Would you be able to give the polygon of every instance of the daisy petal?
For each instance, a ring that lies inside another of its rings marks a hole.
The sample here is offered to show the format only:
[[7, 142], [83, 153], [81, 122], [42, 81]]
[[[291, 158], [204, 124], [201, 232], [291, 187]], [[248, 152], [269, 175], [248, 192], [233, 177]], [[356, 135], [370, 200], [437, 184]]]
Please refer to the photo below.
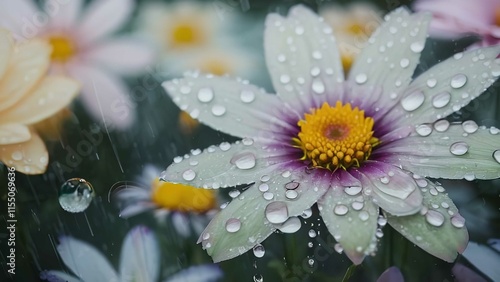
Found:
[[0, 161], [6, 165], [9, 166], [15, 167], [16, 171], [30, 175], [39, 174], [43, 174], [46, 170], [48, 162], [48, 153], [43, 141], [33, 130], [31, 133], [31, 138], [26, 142], [8, 145], [2, 145], [0, 152]]
[[92, 1], [88, 6], [86, 11], [82, 17], [81, 23], [78, 26], [78, 30], [85, 44], [88, 44], [96, 41], [108, 35], [113, 33], [123, 26], [130, 16], [134, 8], [134, 1], [130, 0], [108, 0], [104, 1]]
[[[249, 188], [236, 198], [217, 214], [208, 225], [200, 237], [197, 243], [201, 242], [203, 247], [212, 258], [215, 263], [233, 258], [242, 254], [267, 238], [276, 228], [265, 219], [264, 209], [269, 202], [263, 198], [262, 193], [254, 186]], [[231, 233], [227, 231], [226, 225], [232, 222], [236, 224], [240, 223], [241, 225], [237, 231]]]
[[423, 203], [424, 207], [418, 214], [407, 216], [394, 216], [386, 213], [389, 224], [396, 230], [412, 242], [427, 252], [448, 262], [453, 262], [457, 256], [458, 253], [462, 253], [467, 245], [468, 239], [468, 234], [463, 217], [459, 214], [457, 209], [450, 198], [444, 192], [444, 188], [436, 185], [430, 181], [427, 180], [426, 190], [423, 194]]
[[123, 218], [128, 218], [139, 214], [153, 209], [157, 206], [153, 204], [148, 202], [137, 202], [135, 203], [131, 203], [121, 210], [119, 216]]
[[249, 145], [245, 145], [248, 140], [244, 138], [244, 141], [233, 144], [225, 142], [216, 147], [212, 146], [206, 149], [200, 154], [199, 150], [195, 150], [193, 154], [186, 159], [178, 158], [174, 159], [174, 164], [170, 165], [165, 172], [161, 174], [160, 178], [165, 181], [188, 184], [195, 187], [214, 188], [227, 187], [251, 183], [266, 173], [270, 173], [275, 169], [272, 165], [276, 163], [272, 158], [271, 154], [261, 149], [262, 145], [255, 144]]
[[163, 83], [163, 86], [181, 110], [188, 112], [191, 116], [216, 129], [231, 135], [239, 137], [247, 137], [258, 138], [258, 129], [268, 128], [270, 123], [279, 126], [285, 126], [289, 125], [273, 116], [284, 108], [276, 95], [267, 94], [264, 90], [244, 82], [231, 79], [224, 77], [214, 77], [210, 75], [205, 76], [196, 74], [186, 75], [184, 79], [177, 79]]
[[[395, 98], [400, 94], [410, 82], [416, 66], [419, 62], [420, 54], [424, 46], [427, 34], [427, 27], [431, 18], [430, 15], [423, 13], [419, 14], [409, 15], [407, 9], [403, 8], [398, 8], [385, 17], [386, 21], [374, 33], [368, 41], [367, 45], [356, 59], [349, 75], [349, 80], [353, 83], [371, 85], [382, 86], [386, 94], [385, 98], [389, 107], [397, 101]], [[412, 36], [405, 36], [408, 34]]]
[[401, 216], [413, 214], [417, 212], [421, 209], [422, 201], [422, 196], [415, 181], [411, 176], [404, 172], [399, 168], [391, 165], [379, 162], [367, 161], [365, 165], [358, 170], [354, 170], [353, 174], [362, 182], [363, 192], [367, 195], [372, 197], [374, 202], [381, 208], [394, 215]]
[[10, 58], [13, 51], [13, 40], [11, 35], [9, 31], [2, 29], [0, 29], [0, 77], [1, 79], [9, 65]]
[[60, 243], [57, 248], [58, 252], [64, 263], [74, 273], [84, 281], [113, 281], [118, 282], [119, 280], [117, 274], [108, 261], [96, 248], [82, 241], [69, 237], [64, 237], [60, 239]]
[[51, 19], [50, 24], [53, 29], [59, 29], [62, 27], [66, 29], [74, 28], [77, 21], [80, 15], [82, 7], [83, 0], [60, 1], [56, 0], [57, 1], [45, 1], [44, 6], [44, 11], [50, 11]]
[[407, 119], [401, 119], [401, 121], [415, 126], [426, 122], [433, 122], [439, 118], [443, 118], [465, 106], [472, 100], [479, 96], [500, 76], [500, 64], [494, 61], [500, 53], [500, 47], [483, 48], [456, 54], [452, 57], [434, 66], [416, 78], [409, 86], [405, 92], [400, 105], [399, 110], [406, 113]]
[[387, 156], [384, 161], [400, 164], [405, 169], [422, 176], [438, 178], [459, 179], [494, 179], [500, 177], [500, 136], [495, 128], [490, 129], [478, 128], [476, 124], [470, 121], [462, 124], [450, 124], [443, 120], [435, 124], [433, 128], [437, 128], [443, 131], [433, 130], [431, 134], [425, 137], [419, 136], [411, 136], [396, 142], [386, 151], [393, 154]]
[[[34, 1], [30, 0], [22, 0], [16, 1], [4, 0], [0, 0], [0, 17], [0, 26], [4, 27], [12, 32], [16, 39], [29, 39], [37, 36], [39, 31], [44, 29], [43, 24], [35, 26], [35, 19], [36, 16], [40, 17], [44, 15], [40, 13]], [[40, 23], [37, 18], [36, 23]]]
[[159, 263], [160, 257], [160, 250], [156, 239], [153, 232], [145, 227], [139, 226], [132, 229], [125, 238], [122, 248], [120, 258], [120, 277], [121, 281], [157, 281], [158, 279], [160, 267]]
[[[471, 269], [467, 267], [460, 263], [456, 263], [453, 267], [452, 269], [452, 273], [455, 278], [455, 282], [466, 282], [470, 281], [479, 282], [487, 282], [487, 280]], [[474, 242], [470, 242], [468, 246], [475, 244]], [[482, 255], [481, 257], [481, 261], [484, 262]], [[493, 268], [488, 268], [491, 269], [495, 269], [495, 267], [491, 267]], [[500, 274], [498, 279], [496, 280], [500, 279]], [[483, 265], [483, 263], [480, 264]]]
[[108, 126], [114, 126], [120, 129], [126, 128], [132, 124], [135, 119], [135, 105], [127, 95], [128, 91], [123, 82], [113, 74], [91, 66], [80, 64], [78, 67], [74, 66], [70, 71], [73, 77], [82, 82], [82, 95], [80, 96], [86, 108], [94, 118], [96, 120], [100, 120]]
[[320, 96], [326, 93], [333, 93], [335, 86], [344, 80], [340, 56], [330, 27], [308, 8], [302, 5], [292, 7], [286, 19], [276, 14], [267, 15], [265, 33], [264, 37], [266, 61], [275, 89], [282, 100], [286, 102], [294, 102], [300, 100], [304, 111], [308, 109], [308, 99], [310, 91]]
[[[344, 252], [354, 264], [361, 264], [366, 254], [371, 253], [376, 245], [375, 233], [377, 228], [377, 221], [379, 212], [377, 206], [373, 204], [370, 200], [364, 202], [363, 197], [351, 196], [344, 191], [344, 186], [332, 186], [327, 192], [318, 202], [318, 206], [322, 218], [329, 231], [340, 244]], [[362, 206], [362, 208], [357, 207]]]
[[192, 266], [179, 272], [168, 278], [165, 282], [187, 282], [185, 281], [194, 282], [210, 282], [217, 281], [222, 278], [223, 274], [220, 268], [215, 265], [201, 265], [197, 266]]
[[3, 124], [1, 125], [0, 126], [0, 145], [5, 145], [19, 143], [28, 141], [31, 137], [30, 131], [29, 128], [24, 125], [18, 124]]
[[500, 281], [500, 269], [497, 267], [500, 262], [500, 254], [493, 249], [487, 246], [479, 244], [475, 242], [470, 242], [467, 247], [463, 253], [463, 256], [473, 265], [479, 270], [487, 276], [494, 281]]
[[40, 274], [40, 278], [47, 281], [52, 282], [83, 282], [83, 281], [79, 279], [61, 271], [51, 270], [49, 271], [44, 271]]
[[98, 65], [100, 64], [116, 73], [124, 75], [131, 75], [147, 71], [146, 67], [153, 62], [154, 54], [147, 44], [137, 39], [127, 38], [117, 38], [110, 40], [108, 40], [94, 47], [85, 54], [85, 59]]
[[1, 111], [10, 107], [26, 95], [35, 85], [47, 71], [50, 63], [50, 58], [51, 48], [49, 44], [43, 41], [37, 40], [33, 40], [18, 44], [15, 49], [10, 60], [9, 68], [1, 79], [0, 82], [0, 111]]
[[47, 76], [39, 82], [33, 92], [25, 96], [12, 107], [3, 111], [2, 114], [2, 122], [7, 122], [27, 124], [32, 124], [38, 122], [51, 116], [58, 112], [68, 105], [71, 101], [79, 92], [80, 86], [77, 81], [61, 76]]

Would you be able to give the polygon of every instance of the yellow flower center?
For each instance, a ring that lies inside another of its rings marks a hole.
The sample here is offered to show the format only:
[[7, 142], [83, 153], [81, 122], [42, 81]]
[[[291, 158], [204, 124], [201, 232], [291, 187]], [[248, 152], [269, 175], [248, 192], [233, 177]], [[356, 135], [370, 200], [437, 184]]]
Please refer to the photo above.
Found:
[[61, 36], [53, 36], [49, 38], [49, 42], [52, 46], [52, 52], [51, 57], [52, 61], [65, 62], [70, 58], [76, 53], [76, 49], [73, 43], [69, 38]]
[[209, 59], [201, 64], [200, 69], [202, 72], [207, 73], [213, 74], [219, 76], [230, 73], [230, 68], [227, 63], [220, 60], [213, 59]]
[[365, 117], [364, 111], [358, 109], [357, 107], [353, 109], [349, 103], [344, 105], [338, 100], [335, 107], [331, 107], [328, 103], [324, 103], [321, 108], [312, 110], [311, 114], [305, 114], [303, 119], [297, 122], [301, 130], [297, 138], [293, 138], [294, 143], [304, 151], [303, 160], [307, 159], [311, 161], [313, 167], [323, 167], [331, 170], [335, 170], [339, 168], [346, 169], [354, 165], [359, 167], [362, 162], [368, 159], [371, 153], [373, 147], [379, 144], [379, 140], [373, 136], [373, 130], [374, 120], [370, 117]]
[[216, 206], [216, 200], [214, 190], [201, 189], [190, 186], [160, 181], [159, 179], [155, 179], [152, 184], [152, 195], [151, 199], [154, 203], [163, 208], [183, 212], [189, 212], [204, 213], [212, 209]]
[[345, 27], [345, 31], [348, 33], [355, 35], [363, 35], [368, 33], [369, 34], [363, 26], [362, 23], [357, 22], [353, 22]]
[[201, 28], [190, 23], [181, 23], [176, 25], [172, 28], [170, 32], [171, 38], [170, 43], [172, 48], [181, 48], [183, 47], [200, 45], [205, 41], [204, 34], [202, 28]]

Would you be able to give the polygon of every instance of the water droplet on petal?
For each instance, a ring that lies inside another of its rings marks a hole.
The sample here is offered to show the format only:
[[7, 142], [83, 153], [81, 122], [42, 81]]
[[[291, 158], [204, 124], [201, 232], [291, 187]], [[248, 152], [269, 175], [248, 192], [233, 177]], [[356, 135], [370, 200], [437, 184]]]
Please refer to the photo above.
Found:
[[356, 75], [355, 79], [356, 83], [361, 84], [365, 83], [367, 80], [367, 75], [363, 73], [358, 73], [360, 74]]
[[265, 254], [265, 250], [264, 246], [260, 245], [262, 244], [258, 244], [254, 246], [253, 250], [254, 256], [258, 258], [262, 258]]
[[462, 141], [461, 141], [453, 143], [450, 147], [450, 151], [453, 155], [457, 155], [458, 156], [466, 154], [468, 152], [469, 146], [468, 144]]
[[337, 242], [334, 246], [335, 251], [340, 254], [343, 252], [343, 247], [338, 243]]
[[444, 131], [448, 130], [449, 126], [450, 126], [450, 122], [448, 120], [444, 119], [440, 120], [439, 120], [434, 123], [434, 129], [439, 132], [444, 132]]
[[271, 223], [276, 224], [280, 224], [284, 222], [288, 219], [288, 209], [286, 203], [281, 201], [276, 201], [268, 204], [265, 209], [265, 215], [267, 220]]
[[497, 128], [492, 126], [489, 130], [490, 134], [495, 135], [499, 133], [500, 133], [500, 129]]
[[211, 88], [201, 88], [198, 92], [198, 100], [203, 103], [207, 103], [213, 100], [214, 96], [214, 94]]
[[270, 180], [270, 176], [268, 175], [265, 175], [261, 176], [260, 180], [263, 182], [266, 182]]
[[241, 226], [241, 222], [239, 219], [233, 218], [231, 218], [227, 220], [225, 226], [226, 230], [230, 233], [234, 233], [240, 230]]
[[316, 231], [312, 229], [311, 228], [308, 232], [309, 237], [311, 238], [315, 238], [317, 235]]
[[336, 205], [334, 209], [334, 213], [338, 215], [343, 215], [347, 214], [348, 210], [348, 207], [347, 206], [342, 204], [337, 204], [339, 205]]
[[351, 203], [351, 205], [353, 209], [358, 211], [362, 209], [364, 205], [364, 203], [363, 202], [355, 201]]
[[500, 163], [500, 150], [495, 150], [492, 155], [492, 156], [497, 163]]
[[462, 123], [463, 130], [467, 133], [471, 134], [477, 131], [478, 130], [478, 126], [476, 122], [472, 120], [469, 120]]
[[224, 106], [220, 105], [214, 105], [211, 110], [213, 115], [216, 116], [221, 116], [225, 114], [226, 112], [226, 108]]
[[421, 42], [413, 42], [410, 46], [411, 51], [415, 52], [416, 53], [420, 53], [424, 48], [424, 44]]
[[269, 185], [265, 183], [263, 183], [259, 185], [259, 188], [258, 186], [259, 191], [263, 192], [267, 192], [269, 189]]
[[384, 176], [385, 177], [380, 178], [381, 183], [386, 184], [390, 183], [389, 182], [389, 178]]
[[15, 151], [11, 154], [11, 158], [16, 161], [18, 161], [22, 160], [23, 156], [23, 155], [21, 151]]
[[312, 83], [312, 90], [317, 94], [323, 94], [325, 91], [325, 86], [321, 79], [319, 78], [315, 78]]
[[379, 215], [378, 220], [377, 218], [377, 223], [380, 227], [384, 227], [387, 223], [387, 218], [385, 216]]
[[459, 228], [463, 228], [465, 225], [465, 220], [461, 215], [457, 214], [451, 217], [451, 223], [454, 227]]
[[61, 207], [66, 211], [73, 213], [83, 212], [87, 209], [95, 195], [94, 189], [90, 183], [83, 179], [79, 178], [72, 178], [63, 183], [59, 191], [59, 197], [58, 199]]
[[284, 84], [289, 83], [290, 81], [290, 76], [286, 75], [281, 75], [280, 78], [280, 82]]
[[309, 209], [304, 210], [301, 215], [302, 218], [307, 219], [312, 216], [312, 211], [309, 207]]
[[432, 105], [436, 108], [441, 108], [445, 106], [449, 103], [451, 99], [451, 95], [449, 92], [445, 91], [435, 95], [432, 100]]
[[344, 188], [344, 192], [349, 195], [352, 196], [356, 195], [361, 192], [362, 188], [361, 186], [349, 186]]
[[291, 172], [289, 171], [284, 171], [281, 175], [285, 178], [287, 178], [291, 176]]
[[183, 179], [187, 181], [191, 181], [195, 179], [196, 175], [195, 171], [191, 170], [193, 169], [189, 169], [185, 171], [184, 171], [182, 175]]
[[254, 101], [255, 99], [255, 93], [253, 91], [249, 90], [242, 90], [240, 94], [240, 98], [242, 102], [246, 103], [250, 103]]
[[466, 83], [467, 81], [467, 77], [463, 74], [458, 74], [451, 78], [450, 86], [455, 89], [456, 89], [463, 87]]
[[429, 78], [426, 83], [429, 88], [432, 88], [436, 86], [437, 84], [437, 79], [433, 78]]
[[301, 227], [301, 222], [299, 218], [297, 217], [290, 217], [278, 228], [281, 232], [286, 233], [294, 233], [298, 231]]
[[407, 58], [403, 58], [402, 60], [401, 58], [400, 65], [403, 69], [404, 68], [408, 67], [410, 62]]
[[298, 192], [295, 190], [287, 190], [285, 193], [286, 198], [291, 199], [296, 199], [298, 196]]
[[234, 198], [238, 197], [241, 193], [239, 190], [235, 189], [233, 191], [232, 189], [229, 193], [229, 196], [234, 199]]
[[300, 183], [294, 181], [290, 181], [292, 182], [289, 182], [285, 184], [285, 188], [291, 190], [295, 189], [299, 187]]
[[417, 125], [416, 131], [419, 135], [424, 137], [430, 135], [432, 132], [432, 127], [427, 124], [422, 124], [418, 126]]
[[232, 157], [230, 161], [231, 163], [236, 165], [237, 168], [244, 170], [246, 170], [254, 168], [256, 164], [256, 159], [254, 154], [249, 152], [244, 153], [238, 154]]
[[268, 200], [272, 200], [274, 198], [274, 194], [270, 192], [265, 192], [263, 195], [264, 199]]
[[404, 98], [402, 99], [401, 104], [403, 108], [407, 111], [413, 111], [420, 107], [423, 103], [425, 99], [425, 98], [424, 94], [420, 91], [415, 91], [410, 94]]
[[226, 142], [222, 142], [219, 146], [219, 148], [223, 151], [228, 151], [231, 147], [230, 143]]
[[434, 210], [430, 210], [425, 214], [426, 220], [427, 222], [432, 225], [438, 227], [444, 224], [444, 216], [439, 212]]
[[359, 218], [363, 221], [365, 221], [369, 219], [369, 213], [366, 211], [361, 211], [359, 214]]
[[204, 233], [202, 236], [202, 240], [208, 240], [210, 238], [210, 234], [208, 233]]

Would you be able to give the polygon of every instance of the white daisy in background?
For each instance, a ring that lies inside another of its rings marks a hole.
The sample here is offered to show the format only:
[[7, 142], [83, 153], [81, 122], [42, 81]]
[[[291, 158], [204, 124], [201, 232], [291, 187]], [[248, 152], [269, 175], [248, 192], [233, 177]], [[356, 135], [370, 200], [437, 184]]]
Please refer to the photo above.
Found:
[[47, 42], [40, 40], [33, 40], [15, 43], [10, 33], [6, 30], [0, 28], [0, 161], [7, 166], [14, 167], [17, 171], [27, 174], [43, 174], [46, 170], [49, 158], [46, 146], [36, 131], [32, 128], [33, 124], [49, 118], [68, 105], [78, 93], [80, 86], [78, 82], [60, 75], [47, 75], [50, 59], [51, 47]]
[[[465, 258], [475, 267], [481, 272], [493, 281], [500, 281], [500, 269], [497, 267], [500, 263], [500, 239], [489, 239], [486, 245], [470, 241], [463, 254], [464, 259]], [[465, 278], [466, 277], [470, 279], [458, 279], [458, 281], [486, 281], [485, 279], [479, 280], [479, 275], [470, 270], [466, 271], [464, 266], [459, 266], [454, 272], [455, 276], [460, 277], [457, 273], [463, 273]]]
[[120, 217], [127, 218], [145, 212], [153, 210], [155, 215], [160, 222], [164, 222], [168, 215], [171, 221], [177, 232], [181, 235], [187, 237], [194, 231], [196, 236], [200, 234], [217, 210], [217, 201], [215, 191], [197, 189], [197, 188], [185, 185], [162, 182], [157, 178], [161, 171], [152, 165], [147, 165], [144, 169], [142, 176], [138, 180], [138, 186], [125, 186], [114, 194], [118, 200], [121, 211]]
[[374, 253], [382, 227], [387, 223], [420, 248], [443, 260], [452, 261], [465, 249], [468, 239], [465, 221], [441, 185], [424, 177], [460, 179], [491, 179], [500, 177], [500, 136], [497, 129], [480, 127], [473, 121], [451, 124], [443, 118], [464, 106], [490, 86], [500, 74], [500, 67], [495, 59], [500, 52], [500, 47], [484, 48], [457, 54], [411, 79], [425, 44], [430, 14], [411, 14], [405, 9], [398, 9], [385, 17], [385, 21], [369, 40], [367, 45], [352, 66], [349, 77], [345, 79], [331, 27], [307, 8], [300, 5], [292, 8], [287, 17], [274, 14], [268, 15], [264, 34], [266, 59], [277, 96], [244, 81], [195, 73], [163, 83], [177, 105], [190, 112], [196, 111], [200, 120], [216, 129], [244, 139], [233, 144], [225, 143], [207, 148], [204, 152], [174, 161], [161, 176], [163, 180], [211, 189], [247, 184], [253, 184], [215, 216], [200, 237], [202, 245], [216, 262], [233, 258], [252, 248], [278, 229], [292, 232], [300, 227], [299, 215], [316, 203], [325, 224], [346, 254], [356, 264], [360, 264], [366, 255]]
[[[58, 253], [64, 263], [76, 277], [68, 274], [65, 272], [55, 270], [43, 271], [40, 276], [41, 279], [53, 282], [60, 281], [65, 281], [69, 282], [78, 281], [131, 281], [152, 282], [159, 281], [160, 269], [160, 249], [156, 238], [150, 230], [142, 226], [138, 226], [131, 230], [125, 237], [121, 252], [120, 259], [119, 273], [114, 269], [105, 256], [94, 247], [80, 240], [70, 237], [64, 237], [60, 239], [60, 243], [57, 247]], [[218, 267], [209, 265], [201, 265], [192, 267], [182, 271], [162, 281], [174, 282], [183, 281], [215, 281], [221, 278], [222, 274]], [[204, 270], [204, 278], [192, 273]]]
[[[229, 37], [232, 28], [239, 23], [233, 12], [220, 13], [217, 6], [212, 3], [204, 3], [196, 1], [178, 1], [173, 3], [151, 2], [143, 5], [138, 16], [138, 32], [145, 35], [158, 46], [159, 52], [162, 56], [162, 64], [167, 66], [171, 76], [181, 75], [187, 70], [195, 70], [220, 76], [227, 74], [245, 77], [250, 77], [255, 74], [257, 64], [252, 52], [250, 52], [248, 46], [238, 46]], [[182, 132], [188, 134], [192, 133], [199, 124], [190, 117], [196, 118], [196, 114], [187, 115], [181, 111], [179, 118], [179, 126]]]
[[319, 15], [324, 18], [325, 22], [332, 27], [334, 36], [336, 37], [342, 63], [345, 73], [347, 73], [356, 57], [367, 44], [367, 41], [371, 35], [379, 26], [383, 22], [382, 13], [377, 7], [369, 3], [363, 2], [356, 2], [346, 6], [341, 6], [337, 4], [330, 4], [323, 6], [320, 10]]
[[153, 53], [151, 48], [138, 39], [127, 36], [107, 38], [112, 34], [122, 28], [129, 18], [134, 8], [134, 0], [119, 0], [91, 1], [83, 12], [83, 0], [61, 1], [43, 1], [44, 10], [39, 10], [32, 0], [22, 0], [16, 1], [0, 0], [0, 25], [9, 29], [20, 39], [39, 38], [47, 39], [52, 46], [51, 60], [51, 70], [55, 73], [63, 73], [69, 75], [82, 83], [82, 94], [80, 98], [83, 104], [92, 116], [97, 120], [119, 128], [124, 128], [128, 126], [134, 121], [133, 102], [129, 97], [127, 87], [119, 76], [137, 74], [143, 71], [153, 60]]

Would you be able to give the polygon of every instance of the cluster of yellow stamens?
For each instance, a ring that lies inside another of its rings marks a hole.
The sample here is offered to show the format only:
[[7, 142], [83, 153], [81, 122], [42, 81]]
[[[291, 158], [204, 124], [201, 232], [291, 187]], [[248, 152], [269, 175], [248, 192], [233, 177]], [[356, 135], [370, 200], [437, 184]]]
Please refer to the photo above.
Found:
[[303, 119], [297, 122], [301, 130], [297, 137], [293, 139], [295, 145], [303, 150], [304, 153], [303, 160], [310, 160], [313, 167], [321, 167], [333, 170], [340, 168], [346, 169], [352, 166], [358, 166], [370, 156], [373, 147], [379, 144], [379, 140], [373, 136], [373, 130], [374, 120], [370, 117], [365, 117], [364, 111], [358, 109], [357, 107], [353, 109], [349, 103], [343, 105], [339, 100], [333, 108], [326, 101], [321, 108], [315, 109], [309, 114], [305, 114]]
[[73, 56], [75, 55], [76, 51], [76, 49], [73, 43], [69, 38], [62, 36], [53, 36], [49, 38], [49, 42], [52, 46], [52, 50], [51, 57], [52, 61], [65, 62]]
[[181, 22], [172, 27], [169, 33], [170, 35], [170, 43], [172, 48], [178, 48], [193, 47], [201, 45], [204, 43], [205, 39], [204, 29], [198, 25], [190, 22]]
[[202, 189], [196, 188], [191, 186], [160, 181], [159, 179], [155, 179], [152, 184], [152, 190], [151, 201], [157, 205], [163, 208], [174, 211], [185, 212], [205, 213], [215, 208], [217, 203], [214, 190]]

